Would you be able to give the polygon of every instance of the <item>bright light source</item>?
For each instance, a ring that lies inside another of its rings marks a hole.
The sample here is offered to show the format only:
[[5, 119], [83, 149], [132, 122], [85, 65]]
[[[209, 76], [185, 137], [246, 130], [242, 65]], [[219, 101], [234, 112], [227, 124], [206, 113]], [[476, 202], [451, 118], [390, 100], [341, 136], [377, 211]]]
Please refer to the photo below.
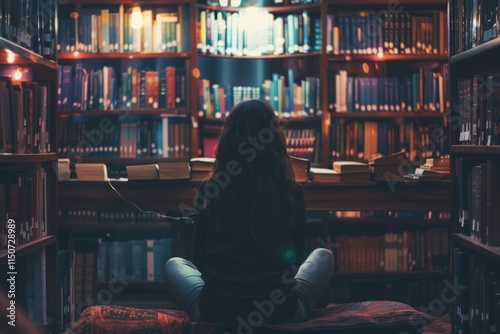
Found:
[[382, 52], [378, 52], [377, 57], [378, 55], [378, 58], [382, 59], [383, 57], [383, 53]]
[[74, 57], [78, 57], [79, 56], [79, 52], [78, 51], [74, 51], [73, 55], [74, 53]]
[[14, 80], [21, 80], [22, 76], [22, 68], [17, 68], [14, 73], [13, 76]]
[[143, 16], [139, 5], [137, 4], [136, 3], [133, 7], [132, 11], [131, 20], [131, 25], [133, 29], [141, 29], [143, 26]]

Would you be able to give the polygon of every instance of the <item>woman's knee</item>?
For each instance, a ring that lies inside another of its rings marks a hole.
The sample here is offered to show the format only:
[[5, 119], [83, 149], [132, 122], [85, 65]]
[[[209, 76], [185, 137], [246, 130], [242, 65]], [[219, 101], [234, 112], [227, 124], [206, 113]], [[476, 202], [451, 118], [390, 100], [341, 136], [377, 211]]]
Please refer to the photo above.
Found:
[[168, 277], [168, 274], [174, 272], [178, 270], [178, 268], [184, 264], [184, 259], [179, 257], [172, 257], [174, 258], [170, 258], [165, 264], [165, 268], [164, 266], [165, 272], [165, 273]]
[[331, 250], [324, 248], [317, 248], [310, 254], [317, 260], [321, 262], [327, 263], [331, 263], [333, 265], [334, 258]]

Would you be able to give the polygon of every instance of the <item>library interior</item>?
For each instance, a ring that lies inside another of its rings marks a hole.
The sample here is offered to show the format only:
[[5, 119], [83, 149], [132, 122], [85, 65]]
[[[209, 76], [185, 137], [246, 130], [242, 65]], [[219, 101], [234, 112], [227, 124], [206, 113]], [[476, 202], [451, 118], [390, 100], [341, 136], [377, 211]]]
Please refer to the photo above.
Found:
[[500, 0], [0, 0], [0, 316], [1, 334], [278, 333], [500, 334]]

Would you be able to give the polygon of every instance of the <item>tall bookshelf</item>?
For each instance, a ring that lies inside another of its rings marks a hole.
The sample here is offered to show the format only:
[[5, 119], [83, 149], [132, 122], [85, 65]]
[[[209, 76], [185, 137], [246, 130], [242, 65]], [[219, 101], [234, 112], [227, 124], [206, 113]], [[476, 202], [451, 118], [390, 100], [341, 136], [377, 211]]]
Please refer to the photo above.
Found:
[[57, 177], [55, 145], [56, 131], [55, 105], [57, 100], [56, 85], [56, 65], [54, 52], [57, 5], [56, 1], [46, 1], [44, 8], [37, 0], [2, 3], [3, 16], [0, 20], [0, 93], [1, 97], [0, 136], [0, 213], [2, 225], [0, 248], [0, 269], [4, 278], [1, 287], [2, 299], [8, 300], [7, 316], [15, 316], [2, 323], [2, 331], [12, 332], [13, 325], [21, 331], [36, 327], [43, 333], [55, 332], [58, 311], [57, 260]]
[[461, 293], [454, 298], [453, 321], [453, 333], [491, 333], [498, 332], [500, 325], [500, 301], [497, 288], [500, 283], [499, 265], [500, 261], [500, 214], [498, 207], [500, 192], [498, 169], [500, 167], [499, 106], [500, 97], [498, 88], [500, 77], [496, 60], [500, 54], [500, 20], [498, 3], [494, 2], [481, 3], [474, 1], [450, 1], [450, 65], [453, 111], [450, 116], [450, 128], [452, 167], [453, 176], [452, 181], [453, 204], [452, 217], [454, 232], [452, 236], [454, 275], [455, 283]]
[[[448, 143], [437, 141], [444, 125], [448, 99], [446, 82], [447, 50], [445, 39], [446, 2], [429, 0], [403, 1], [397, 8], [387, 7], [387, 3], [378, 0], [352, 2], [336, 0], [305, 2], [289, 0], [279, 3], [270, 0], [241, 4], [192, 0], [180, 0], [170, 3], [143, 0], [141, 9], [177, 9], [179, 18], [189, 29], [189, 49], [171, 53], [85, 52], [70, 49], [58, 55], [59, 65], [94, 64], [126, 68], [129, 62], [139, 60], [147, 62], [162, 58], [191, 63], [190, 84], [191, 97], [188, 109], [168, 109], [160, 112], [184, 112], [190, 115], [193, 128], [190, 156], [212, 156], [215, 142], [231, 105], [243, 98], [260, 98], [270, 101], [285, 126], [291, 155], [308, 157], [316, 166], [331, 167], [332, 161], [342, 159], [367, 161], [372, 153], [388, 154], [403, 149], [410, 153], [407, 164], [418, 164], [426, 157], [447, 155]], [[426, 230], [438, 230], [448, 236], [446, 192], [447, 183], [422, 188], [401, 183], [391, 205], [372, 206], [345, 203], [338, 197], [338, 204], [312, 206], [307, 209], [321, 211], [319, 234], [332, 237], [343, 236], [353, 240], [357, 237], [385, 237], [384, 233], [428, 235], [429, 243], [433, 236]], [[69, 181], [61, 184], [61, 231], [71, 241], [76, 236], [99, 238], [106, 242], [156, 238], [165, 233], [176, 236], [178, 227], [168, 223], [148, 221], [139, 225], [137, 209], [117, 197], [107, 183]], [[443, 267], [426, 266], [385, 270], [378, 268], [341, 268], [334, 280], [342, 280], [341, 292], [357, 290], [353, 283], [376, 278], [378, 283], [399, 281], [392, 290], [406, 290], [408, 286], [421, 281], [441, 281], [449, 275], [449, 264], [444, 256], [438, 259]], [[143, 183], [112, 181], [113, 185], [128, 199], [137, 200], [137, 194], [144, 194], [140, 201], [144, 209], [159, 211], [178, 208], [179, 200], [174, 194], [177, 189], [185, 194], [187, 184], [166, 182], [168, 203], [141, 190]], [[103, 9], [118, 14], [123, 3], [124, 13], [133, 9], [132, 1], [84, 1], [72, 0], [62, 8], [60, 18], [68, 20], [94, 13], [101, 15]], [[101, 119], [106, 115], [151, 117], [155, 110], [67, 110], [62, 107], [58, 112], [59, 124], [79, 119]], [[364, 90], [364, 108], [357, 108], [354, 97], [339, 89], [341, 80], [352, 88], [374, 83], [383, 85], [392, 99], [386, 110], [371, 109], [378, 91]], [[378, 43], [367, 30], [370, 25], [378, 32], [387, 32], [389, 41], [412, 40], [416, 42], [418, 28], [425, 27], [426, 35], [419, 36], [428, 49], [396, 51], [377, 47], [369, 48], [370, 43]], [[392, 216], [348, 218], [328, 211], [360, 210], [418, 211], [419, 215], [403, 218]], [[108, 158], [90, 156], [79, 159], [84, 162], [127, 163], [152, 163], [177, 159], [112, 157]], [[126, 292], [144, 292], [164, 288], [164, 283], [143, 281], [130, 280]], [[175, 238], [173, 255], [189, 256], [189, 243], [182, 230], [179, 238]], [[369, 142], [359, 125], [371, 123], [370, 131], [378, 132], [379, 124], [384, 124], [386, 132], [374, 137], [370, 144], [371, 154], [365, 153]], [[346, 186], [316, 189], [325, 199], [333, 196], [327, 191], [350, 192], [362, 197], [359, 188]], [[436, 196], [436, 202], [414, 203], [405, 201], [410, 192], [420, 190], [427, 196]], [[410, 37], [395, 33], [402, 22], [420, 24], [413, 29], [405, 28]], [[99, 202], [104, 187], [113, 194], [113, 202]], [[406, 98], [396, 99], [400, 84], [411, 91]], [[346, 39], [344, 31], [359, 31], [359, 41]], [[333, 148], [334, 144], [351, 145], [345, 153]], [[68, 136], [61, 134], [59, 147], [64, 151]], [[379, 195], [371, 181], [367, 193]], [[131, 221], [125, 224], [115, 223], [117, 216]], [[352, 300], [353, 295], [340, 294], [341, 301]], [[187, 201], [197, 184], [189, 184]], [[440, 211], [442, 215], [427, 216], [429, 211]], [[391, 133], [392, 142], [384, 141], [386, 133]], [[391, 298], [405, 301], [399, 293]], [[417, 296], [421, 290], [415, 288], [410, 292]], [[411, 103], [419, 103], [419, 107], [406, 107]], [[69, 134], [83, 129], [69, 128]], [[360, 142], [360, 147], [354, 147], [353, 142]], [[425, 235], [418, 240], [425, 243]]]
[[194, 33], [191, 16], [194, 9], [189, 1], [182, 0], [165, 3], [160, 1], [86, 1], [70, 0], [60, 7], [59, 19], [60, 41], [57, 47], [59, 87], [58, 116], [60, 126], [58, 139], [60, 144], [58, 154], [59, 158], [70, 158], [72, 164], [78, 162], [103, 163], [107, 165], [109, 176], [114, 178], [126, 176], [124, 166], [132, 164], [147, 164], [174, 161], [187, 161], [194, 156], [198, 156], [197, 116], [192, 98], [195, 93], [195, 84], [192, 73], [196, 68]]
[[217, 1], [197, 1], [197, 39], [198, 65], [200, 70], [198, 104], [200, 118], [203, 155], [214, 156], [214, 145], [221, 127], [233, 104], [244, 99], [255, 98], [270, 102], [285, 127], [289, 153], [295, 156], [309, 159], [313, 164], [319, 164], [321, 160], [321, 122], [322, 118], [320, 65], [321, 53], [321, 7], [320, 3], [287, 1], [279, 4], [269, 1], [262, 1], [253, 6], [249, 6], [244, 2], [237, 6], [221, 6]]

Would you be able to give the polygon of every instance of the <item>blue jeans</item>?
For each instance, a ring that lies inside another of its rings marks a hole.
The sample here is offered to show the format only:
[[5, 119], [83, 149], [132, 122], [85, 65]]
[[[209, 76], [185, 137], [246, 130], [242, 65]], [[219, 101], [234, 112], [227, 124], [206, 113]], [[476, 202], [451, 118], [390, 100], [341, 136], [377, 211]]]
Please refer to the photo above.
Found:
[[[300, 267], [295, 277], [296, 283], [295, 289], [297, 293], [299, 302], [299, 308], [295, 316], [294, 320], [298, 322], [306, 320], [310, 315], [314, 307], [317, 303], [326, 287], [334, 270], [334, 265], [333, 254], [329, 249], [319, 248], [311, 252], [306, 260]], [[199, 305], [201, 290], [205, 283], [201, 277], [201, 274], [194, 264], [189, 261], [179, 257], [175, 257], [167, 261], [165, 268], [167, 283], [172, 300], [184, 310], [188, 312], [189, 316], [192, 321], [203, 321], [199, 309]]]

